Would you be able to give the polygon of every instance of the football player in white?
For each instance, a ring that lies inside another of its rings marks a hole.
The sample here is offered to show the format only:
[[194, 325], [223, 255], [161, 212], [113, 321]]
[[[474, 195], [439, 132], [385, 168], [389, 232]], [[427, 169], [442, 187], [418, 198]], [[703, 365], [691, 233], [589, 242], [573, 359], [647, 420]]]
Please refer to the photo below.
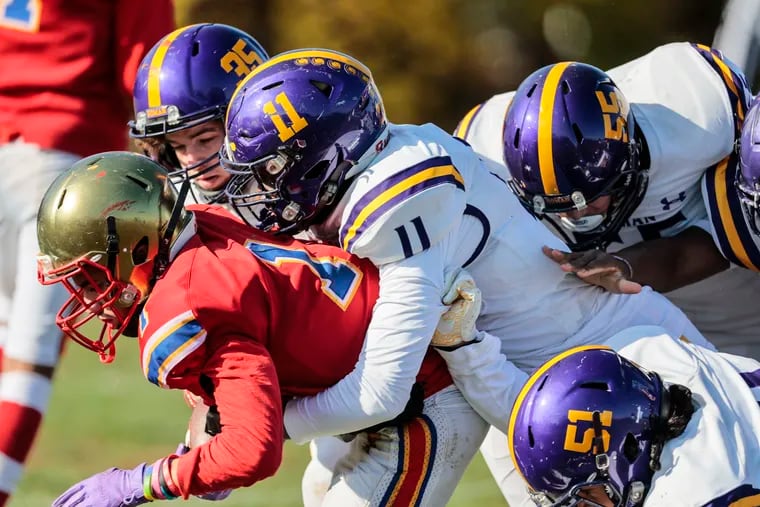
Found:
[[[500, 175], [505, 170], [478, 157], [469, 146], [433, 125], [396, 125], [387, 122], [382, 102], [369, 69], [352, 57], [331, 50], [307, 49], [283, 53], [258, 66], [237, 88], [227, 112], [223, 165], [235, 175], [226, 190], [235, 206], [265, 205], [257, 224], [281, 234], [292, 234], [307, 228], [316, 238], [372, 260], [380, 269], [380, 294], [367, 334], [365, 348], [356, 369], [336, 385], [316, 396], [289, 401], [285, 409], [285, 426], [292, 440], [303, 443], [317, 436], [352, 432], [395, 417], [403, 409], [421, 360], [428, 347], [445, 302], [450, 302], [461, 289], [456, 274], [465, 266], [482, 289], [484, 305], [479, 327], [501, 338], [493, 354], [501, 348], [518, 367], [528, 370], [569, 347], [596, 342], [634, 324], [661, 324], [674, 334], [701, 335], [680, 310], [648, 288], [635, 295], [613, 294], [566, 275], [539, 251], [544, 243], [560, 249], [566, 246], [523, 209]], [[474, 408], [493, 404], [491, 390], [473, 389], [463, 393]], [[500, 447], [506, 449], [504, 434], [497, 431]]]
[[571, 505], [649, 507], [753, 506], [760, 505], [760, 438], [757, 432], [760, 422], [760, 361], [713, 351], [674, 338], [657, 326], [638, 326], [618, 333], [604, 346], [576, 347], [549, 360], [532, 374], [519, 393], [509, 421], [509, 446], [516, 467], [526, 481], [537, 506]]
[[[751, 303], [753, 294], [760, 292], [760, 279], [730, 265], [712, 243], [707, 213], [701, 197], [700, 182], [706, 170], [732, 154], [749, 101], [749, 92], [742, 73], [717, 51], [701, 45], [673, 42], [605, 73], [592, 66], [568, 61], [542, 68], [524, 80], [516, 92], [498, 95], [472, 110], [459, 124], [456, 134], [466, 140], [480, 154], [507, 166], [512, 189], [527, 208], [570, 244], [574, 254], [546, 248], [546, 252], [566, 269], [593, 283], [624, 292], [636, 292], [645, 284], [667, 294], [720, 350], [760, 358], [760, 342], [755, 336], [760, 316]], [[613, 280], [598, 278], [613, 271]], [[619, 283], [623, 276], [638, 283]], [[616, 253], [613, 259], [603, 254], [603, 250]]]

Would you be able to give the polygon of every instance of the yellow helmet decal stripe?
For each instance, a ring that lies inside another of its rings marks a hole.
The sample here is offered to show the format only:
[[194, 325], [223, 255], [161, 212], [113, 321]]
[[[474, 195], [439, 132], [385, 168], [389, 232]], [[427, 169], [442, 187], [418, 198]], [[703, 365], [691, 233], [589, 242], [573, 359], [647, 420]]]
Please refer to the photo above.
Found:
[[148, 81], [147, 85], [148, 95], [148, 106], [151, 108], [161, 106], [160, 81], [161, 68], [165, 59], [168, 50], [171, 45], [181, 33], [185, 31], [188, 27], [182, 27], [170, 33], [162, 39], [151, 60], [148, 75]]
[[560, 193], [557, 183], [553, 158], [552, 137], [553, 110], [559, 82], [565, 70], [572, 62], [562, 62], [553, 66], [546, 77], [541, 94], [538, 123], [538, 160], [541, 177], [546, 195], [556, 195]]
[[610, 347], [602, 345], [585, 345], [572, 348], [557, 355], [542, 365], [530, 376], [521, 389], [517, 396], [511, 411], [507, 434], [509, 451], [515, 468], [522, 477], [522, 474], [515, 457], [513, 436], [514, 438], [514, 428], [516, 423], [517, 415], [528, 392], [535, 383], [540, 379], [547, 370], [560, 361], [571, 355], [587, 350], [611, 350]]

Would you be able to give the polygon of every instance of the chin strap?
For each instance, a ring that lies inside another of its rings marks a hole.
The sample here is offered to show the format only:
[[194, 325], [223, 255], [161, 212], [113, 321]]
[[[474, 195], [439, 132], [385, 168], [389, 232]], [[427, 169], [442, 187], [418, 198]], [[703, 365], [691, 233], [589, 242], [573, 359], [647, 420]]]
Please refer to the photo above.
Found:
[[180, 189], [164, 233], [159, 242], [157, 255], [155, 261], [153, 273], [153, 279], [151, 285], [165, 272], [169, 264], [170, 260], [171, 241], [173, 236], [181, 214], [184, 208], [184, 203], [190, 187], [190, 181], [187, 179], [183, 179]]
[[107, 268], [111, 275], [115, 277], [116, 275], [115, 271], [117, 258], [119, 251], [119, 240], [116, 228], [116, 221], [115, 217], [109, 215], [106, 219], [107, 234], [106, 239]]

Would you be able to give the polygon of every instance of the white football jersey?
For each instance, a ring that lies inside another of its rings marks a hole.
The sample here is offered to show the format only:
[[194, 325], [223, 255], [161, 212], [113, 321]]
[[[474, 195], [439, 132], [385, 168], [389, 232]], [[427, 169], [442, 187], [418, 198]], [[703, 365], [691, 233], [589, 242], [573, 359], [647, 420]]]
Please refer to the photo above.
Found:
[[[617, 238], [607, 249], [613, 252], [643, 241], [673, 236], [694, 225], [710, 232], [710, 226], [700, 186], [704, 172], [731, 153], [749, 95], [743, 78], [717, 53], [704, 46], [687, 43], [673, 43], [662, 46], [639, 58], [608, 71], [631, 105], [637, 125], [646, 141], [647, 158], [641, 163], [649, 168], [649, 183], [642, 201], [621, 228]], [[760, 357], [760, 340], [755, 339], [755, 329], [760, 329], [760, 314], [751, 303], [753, 294], [760, 293], [760, 278], [739, 270], [731, 269], [667, 294], [670, 299], [683, 309], [703, 334], [722, 350]], [[503, 124], [513, 91], [493, 97], [469, 112], [454, 133], [467, 141], [478, 153], [503, 164]], [[571, 233], [556, 228], [547, 220], [547, 227], [562, 238], [569, 238]]]
[[[475, 155], [470, 148], [433, 125], [391, 125], [387, 144], [357, 178], [326, 223], [332, 228], [339, 222], [341, 247], [381, 266], [381, 292], [374, 319], [385, 302], [382, 279], [398, 280], [402, 285], [388, 289], [411, 298], [416, 293], [403, 278], [383, 276], [394, 266], [407, 265], [443, 293], [443, 276], [463, 266], [472, 274], [483, 294], [484, 304], [478, 326], [502, 339], [504, 354], [521, 367], [531, 368], [568, 347], [596, 340], [636, 323], [659, 323], [671, 319], [679, 329], [690, 326], [683, 314], [649, 290], [635, 296], [613, 295], [566, 274], [541, 253], [541, 245], [567, 248], [523, 208], [495, 169], [496, 165]], [[385, 326], [400, 330], [410, 327], [402, 321], [409, 312], [397, 312], [380, 319]]]
[[654, 474], [652, 485], [644, 503], [644, 507], [739, 506], [760, 505], [760, 377], [760, 363], [752, 359], [711, 351], [670, 337], [659, 328], [643, 326], [622, 331], [606, 343], [625, 357], [645, 368], [658, 373], [666, 384], [682, 384], [692, 391], [696, 410], [682, 435], [665, 443], [661, 458], [661, 469]]

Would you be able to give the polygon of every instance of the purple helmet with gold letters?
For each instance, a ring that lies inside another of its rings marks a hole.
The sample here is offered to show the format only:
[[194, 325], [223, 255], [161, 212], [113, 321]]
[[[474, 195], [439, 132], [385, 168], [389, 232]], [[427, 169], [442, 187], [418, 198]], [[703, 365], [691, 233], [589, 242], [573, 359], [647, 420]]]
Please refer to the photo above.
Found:
[[736, 186], [743, 209], [750, 227], [755, 234], [760, 235], [760, 99], [754, 101], [745, 118], [741, 133], [739, 148], [739, 170], [736, 177]]
[[645, 370], [605, 346], [585, 346], [569, 350], [549, 360], [530, 377], [518, 395], [510, 417], [508, 435], [510, 450], [516, 468], [528, 483], [531, 496], [539, 506], [570, 506], [585, 501], [585, 505], [599, 505], [588, 499], [592, 490], [597, 489], [611, 499], [616, 506], [630, 507], [642, 504], [649, 489], [654, 470], [658, 468], [663, 439], [659, 437], [663, 423], [663, 414], [668, 412], [668, 393], [657, 374]]
[[[507, 112], [503, 134], [504, 157], [511, 175], [510, 186], [526, 208], [535, 215], [556, 222], [559, 230], [569, 232], [567, 242], [575, 251], [597, 246], [604, 248], [640, 202], [646, 188], [647, 173], [639, 167], [637, 142], [634, 137], [634, 117], [626, 97], [605, 72], [590, 65], [574, 62], [562, 62], [541, 68], [526, 78], [517, 89]], [[606, 212], [573, 219], [561, 214], [583, 211], [590, 203], [603, 196], [610, 196], [610, 202]]]
[[[135, 138], [156, 138], [162, 140], [164, 135], [193, 127], [207, 121], [222, 118], [237, 85], [257, 66], [268, 59], [268, 54], [252, 36], [234, 27], [222, 24], [206, 23], [192, 25], [177, 29], [164, 37], [145, 55], [138, 69], [133, 91], [134, 120], [129, 123], [131, 136]], [[150, 155], [167, 168], [171, 176], [185, 176], [190, 171], [205, 164], [217, 155], [212, 156], [190, 167], [181, 167], [168, 143], [162, 143], [158, 154]], [[193, 173], [196, 178], [216, 166], [211, 166], [202, 172]]]
[[386, 118], [382, 101], [369, 69], [351, 56], [327, 49], [301, 49], [280, 54], [254, 70], [238, 88], [231, 101], [226, 118], [227, 135], [221, 158], [223, 166], [234, 175], [227, 187], [227, 195], [237, 208], [247, 208], [263, 204], [266, 210], [257, 226], [267, 229], [275, 227], [282, 232], [302, 230], [335, 201], [340, 190], [363, 155], [382, 148], [380, 138], [386, 127]]

